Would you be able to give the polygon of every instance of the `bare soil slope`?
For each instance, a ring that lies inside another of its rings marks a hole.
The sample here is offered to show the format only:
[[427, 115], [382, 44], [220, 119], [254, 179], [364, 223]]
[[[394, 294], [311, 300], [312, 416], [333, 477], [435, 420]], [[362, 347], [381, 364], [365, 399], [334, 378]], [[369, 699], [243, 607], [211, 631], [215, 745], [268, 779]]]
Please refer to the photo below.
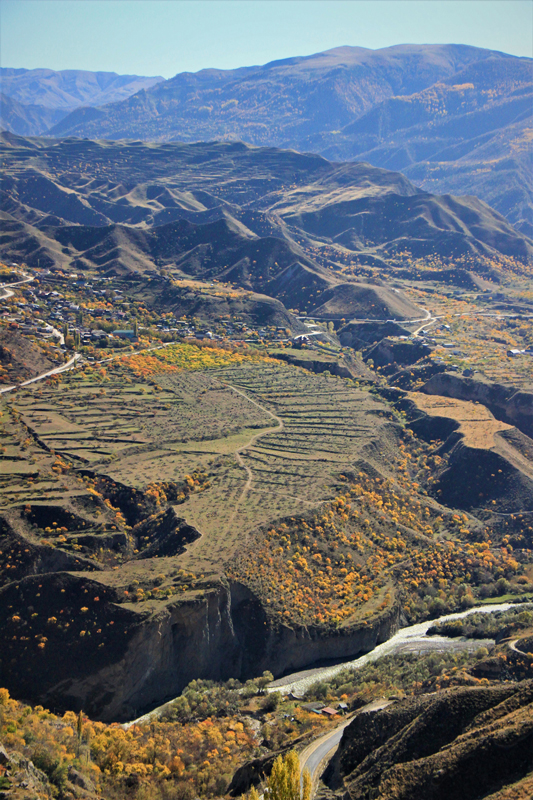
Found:
[[432, 800], [449, 800], [456, 797], [462, 800], [476, 800], [494, 795], [499, 798], [520, 797], [524, 786], [523, 779], [530, 780], [533, 767], [533, 685], [530, 680], [518, 684], [496, 687], [454, 688], [432, 695], [410, 698], [373, 714], [360, 714], [345, 731], [339, 748], [325, 775], [326, 782], [342, 796], [359, 800], [396, 798], [400, 800], [422, 797]]
[[13, 329], [0, 326], [0, 384], [11, 385], [34, 377], [50, 370], [57, 366], [45, 352], [41, 348]]
[[1, 145], [5, 167], [2, 196], [4, 237], [0, 245], [1, 254], [10, 261], [80, 271], [92, 267], [105, 274], [136, 275], [168, 267], [180, 276], [211, 280], [218, 278], [278, 299], [286, 306], [332, 318], [406, 319], [424, 316], [405, 297], [385, 286], [366, 289], [359, 280], [342, 275], [345, 263], [376, 265], [385, 274], [397, 263], [404, 265], [404, 255], [472, 256], [474, 272], [484, 273], [486, 260], [511, 257], [527, 263], [533, 258], [533, 243], [478, 199], [435, 196], [421, 191], [399, 174], [361, 164], [336, 164], [319, 157], [235, 143], [179, 144], [108, 143], [72, 140], [25, 139], [4, 133]]

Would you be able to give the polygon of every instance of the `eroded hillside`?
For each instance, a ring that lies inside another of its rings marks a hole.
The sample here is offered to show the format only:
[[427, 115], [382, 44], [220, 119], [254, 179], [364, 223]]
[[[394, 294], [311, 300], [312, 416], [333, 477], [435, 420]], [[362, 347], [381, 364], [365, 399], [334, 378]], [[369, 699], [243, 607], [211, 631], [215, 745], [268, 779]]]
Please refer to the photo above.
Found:
[[318, 157], [232, 144], [190, 145], [27, 140], [5, 135], [5, 206], [2, 328], [23, 353], [48, 353], [56, 367], [24, 357], [32, 384], [22, 385], [26, 372], [3, 374], [0, 476], [0, 585], [2, 680], [14, 697], [111, 721], [129, 720], [182, 692], [193, 681], [248, 681], [267, 670], [277, 678], [330, 659], [347, 659], [389, 640], [400, 627], [499, 599], [523, 601], [531, 596], [533, 483], [530, 241], [478, 200], [426, 195], [397, 174], [359, 164], [333, 164]]
[[[499, 575], [512, 585], [529, 567], [519, 554], [531, 547], [531, 532], [517, 521], [508, 526], [482, 502], [450, 501], [446, 487], [452, 473], [457, 486], [466, 480], [456, 447], [475, 455], [477, 444], [466, 439], [451, 449], [455, 433], [404, 422], [401, 397], [394, 407], [368, 380], [318, 375], [280, 362], [255, 349], [233, 350], [177, 343], [160, 350], [131, 355], [56, 378], [29, 391], [20, 390], [5, 408], [3, 422], [2, 552], [3, 662], [10, 691], [62, 707], [81, 706], [104, 718], [126, 718], [178, 692], [193, 678], [251, 677], [266, 668], [277, 674], [303, 667], [325, 656], [346, 656], [388, 638], [402, 615], [416, 621], [430, 613], [457, 609], [491, 592]], [[505, 511], [520, 511], [533, 484], [529, 470], [518, 465], [510, 440], [499, 462], [522, 482], [522, 493], [505, 496]]]
[[[438, 197], [420, 191], [398, 174], [360, 164], [334, 164], [316, 156], [253, 147], [242, 144], [155, 145], [21, 139], [5, 133], [3, 143], [5, 178], [3, 185], [4, 237], [1, 248], [4, 258], [33, 265], [81, 270], [96, 268], [104, 274], [138, 275], [154, 269], [169, 268], [184, 276], [227, 279], [309, 311], [320, 308], [323, 292], [377, 277], [375, 269], [392, 274], [403, 267], [408, 256], [472, 258], [474, 272], [490, 276], [509, 256], [527, 264], [533, 252], [531, 242], [483, 203], [473, 198]], [[337, 302], [334, 316], [353, 316], [349, 307], [344, 311]], [[391, 307], [388, 316], [402, 318], [406, 313]]]
[[456, 688], [407, 700], [374, 714], [362, 714], [347, 728], [338, 752], [328, 769], [326, 780], [331, 786], [343, 785], [342, 796], [362, 798], [409, 798], [418, 795], [437, 800], [460, 796], [466, 800], [481, 797], [508, 798], [525, 798], [531, 786], [531, 746], [533, 741], [532, 690], [531, 680], [512, 685]]

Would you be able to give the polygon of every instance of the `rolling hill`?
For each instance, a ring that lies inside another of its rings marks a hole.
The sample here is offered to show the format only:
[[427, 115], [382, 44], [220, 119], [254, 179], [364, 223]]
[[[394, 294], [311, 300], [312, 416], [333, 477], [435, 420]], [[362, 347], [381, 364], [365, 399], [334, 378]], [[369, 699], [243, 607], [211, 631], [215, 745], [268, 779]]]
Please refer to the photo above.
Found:
[[531, 256], [532, 244], [476, 198], [435, 197], [416, 188], [401, 175], [361, 164], [335, 164], [318, 157], [233, 143], [187, 145], [169, 144], [153, 145], [91, 142], [20, 139], [6, 134], [3, 145], [6, 168], [3, 205], [5, 215], [4, 257], [80, 269], [93, 266], [111, 274], [142, 273], [171, 263], [186, 274], [211, 280], [219, 276], [255, 291], [264, 292], [291, 304], [319, 301], [322, 292], [345, 282], [339, 265], [343, 258], [356, 257], [362, 264], [373, 263], [385, 268], [397, 253], [407, 249], [417, 255], [429, 254], [494, 256], [502, 253], [527, 259]]
[[51, 135], [114, 139], [128, 138], [157, 141], [242, 140], [253, 144], [316, 152], [335, 160], [363, 160], [388, 169], [400, 170], [429, 192], [478, 195], [529, 236], [532, 232], [533, 189], [529, 156], [532, 124], [532, 60], [463, 45], [411, 45], [405, 44], [374, 51], [357, 47], [340, 47], [322, 53], [233, 70], [206, 69], [196, 73], [183, 73], [119, 102], [79, 108], [50, 128]]
[[170, 267], [183, 276], [210, 281], [217, 278], [280, 300], [284, 305], [333, 318], [353, 317], [402, 319], [421, 316], [416, 308], [390, 291], [379, 296], [365, 288], [369, 279], [376, 285], [375, 267], [379, 272], [378, 285], [404, 263], [406, 255], [471, 256], [483, 272], [487, 260], [510, 256], [528, 262], [533, 254], [533, 244], [477, 198], [438, 197], [419, 190], [400, 174], [358, 163], [331, 163], [320, 157], [238, 143], [184, 144], [120, 143], [24, 138], [4, 133], [2, 144], [5, 172], [2, 203], [4, 220], [0, 254], [6, 259], [43, 267], [82, 270], [92, 267], [107, 275], [136, 276]]

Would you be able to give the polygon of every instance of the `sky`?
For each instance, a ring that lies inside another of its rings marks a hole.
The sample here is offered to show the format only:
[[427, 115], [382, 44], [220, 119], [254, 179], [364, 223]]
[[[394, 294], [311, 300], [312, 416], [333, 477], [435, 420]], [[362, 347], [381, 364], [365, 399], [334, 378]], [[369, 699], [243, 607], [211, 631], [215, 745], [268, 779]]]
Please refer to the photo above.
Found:
[[0, 0], [0, 66], [30, 69], [44, 67], [56, 70], [74, 69], [169, 77], [181, 72], [213, 67], [225, 69], [261, 64], [293, 56], [307, 55], [343, 45], [353, 45], [376, 49], [402, 43], [458, 43], [498, 50], [520, 56], [533, 56], [533, 0]]

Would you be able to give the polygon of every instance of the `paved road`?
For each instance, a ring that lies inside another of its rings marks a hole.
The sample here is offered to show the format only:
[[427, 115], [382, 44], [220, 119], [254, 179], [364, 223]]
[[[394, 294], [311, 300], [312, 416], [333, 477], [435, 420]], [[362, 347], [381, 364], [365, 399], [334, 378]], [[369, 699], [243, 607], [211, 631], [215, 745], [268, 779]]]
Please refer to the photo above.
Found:
[[314, 747], [309, 753], [307, 748], [300, 760], [300, 764], [301, 772], [308, 768], [312, 781], [313, 790], [316, 784], [327, 764], [331, 759], [337, 749], [343, 734], [345, 727], [352, 721], [350, 718], [349, 722], [344, 723], [326, 736], [316, 742]]
[[70, 370], [78, 360], [82, 358], [80, 354], [76, 353], [69, 361], [55, 368], [23, 382], [19, 384], [1, 388], [0, 391], [0, 395], [14, 390], [18, 388], [27, 386], [57, 374]]
[[19, 384], [20, 387], [23, 387], [52, 376], [70, 370], [79, 359], [81, 359], [81, 355], [76, 353], [71, 359], [63, 364], [47, 372], [26, 381]]
[[517, 638], [516, 638], [511, 641], [507, 642], [507, 646], [513, 651], [518, 654], [525, 656], [529, 656], [531, 654], [530, 653], [523, 651], [516, 646], [521, 637]]
[[19, 281], [13, 282], [9, 284], [5, 284], [0, 287], [2, 290], [6, 292], [1, 299], [6, 299], [14, 295], [14, 292], [10, 291], [9, 287], [13, 286], [17, 286], [26, 283], [31, 282], [34, 280], [33, 276], [26, 275], [24, 272], [25, 277]]
[[[71, 369], [77, 361], [81, 358], [81, 354], [75, 353], [73, 357], [66, 363], [19, 384], [0, 388], [0, 395], [14, 390], [19, 387], [23, 387], [44, 379]], [[34, 277], [21, 273], [26, 276], [19, 281], [4, 285], [0, 287], [4, 294], [0, 299], [6, 299], [14, 295], [14, 292], [10, 290], [10, 287], [19, 285], [33, 281]], [[64, 337], [62, 333], [51, 325], [47, 323], [42, 323], [48, 327], [51, 333], [55, 334], [58, 338], [60, 345], [64, 345]]]
[[363, 707], [345, 719], [334, 729], [310, 744], [300, 755], [300, 767], [302, 775], [305, 769], [309, 770], [312, 783], [312, 796], [316, 789], [318, 781], [339, 746], [344, 730], [353, 720], [355, 716], [367, 713], [372, 713], [387, 707], [392, 702], [384, 698], [378, 698]]

